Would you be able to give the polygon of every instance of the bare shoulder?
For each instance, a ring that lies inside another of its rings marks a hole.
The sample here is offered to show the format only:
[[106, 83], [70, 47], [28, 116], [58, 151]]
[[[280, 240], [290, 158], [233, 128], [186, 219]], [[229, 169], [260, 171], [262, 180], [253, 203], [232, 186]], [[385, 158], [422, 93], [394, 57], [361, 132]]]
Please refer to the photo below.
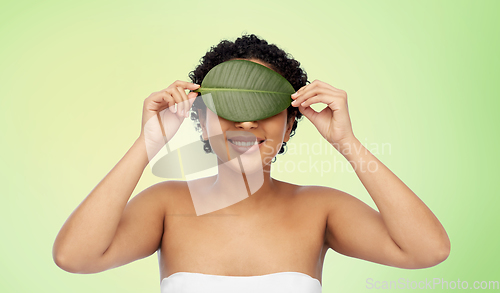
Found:
[[214, 179], [213, 177], [206, 177], [188, 181], [166, 181], [158, 183], [150, 187], [155, 200], [164, 206], [166, 215], [177, 214], [195, 214], [194, 206], [192, 201], [191, 192], [193, 190], [206, 188]]
[[165, 181], [154, 184], [143, 191], [143, 193], [146, 193], [151, 200], [159, 201], [165, 203], [185, 197], [188, 190], [188, 185], [186, 181]]
[[167, 211], [168, 213], [167, 208], [175, 203], [182, 202], [182, 199], [186, 197], [187, 189], [188, 191], [187, 183], [184, 181], [164, 181], [155, 184], [145, 189], [130, 200], [130, 203], [139, 202], [145, 206], [154, 207], [161, 210], [164, 215]]
[[348, 201], [354, 199], [352, 195], [337, 189], [330, 187], [314, 185], [307, 185], [299, 186], [301, 185], [296, 185], [297, 194], [301, 195], [303, 197], [314, 199], [322, 202], [330, 204], [335, 203], [340, 203], [344, 201]]
[[178, 197], [182, 195], [185, 183], [181, 181], [164, 181], [152, 185], [140, 192], [128, 201], [125, 209], [123, 218], [129, 217], [134, 220], [138, 217], [150, 217], [163, 218], [166, 211], [165, 208], [173, 198]]
[[162, 196], [165, 197], [169, 197], [178, 195], [187, 189], [187, 185], [186, 181], [177, 181], [171, 180], [173, 181], [166, 181], [160, 182], [149, 187], [150, 191], [156, 195], [160, 197]]

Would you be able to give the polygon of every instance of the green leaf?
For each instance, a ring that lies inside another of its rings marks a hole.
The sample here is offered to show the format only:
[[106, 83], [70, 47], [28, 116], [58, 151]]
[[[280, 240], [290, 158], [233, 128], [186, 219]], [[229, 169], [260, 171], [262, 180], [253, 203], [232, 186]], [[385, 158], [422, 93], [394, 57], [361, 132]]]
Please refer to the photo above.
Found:
[[205, 77], [200, 88], [194, 91], [201, 93], [203, 99], [208, 108], [219, 116], [227, 120], [238, 122], [261, 120], [275, 115], [288, 108], [292, 100], [291, 96], [295, 91], [292, 85], [282, 76], [278, 73], [260, 64], [246, 60], [231, 60], [222, 63], [212, 68]]

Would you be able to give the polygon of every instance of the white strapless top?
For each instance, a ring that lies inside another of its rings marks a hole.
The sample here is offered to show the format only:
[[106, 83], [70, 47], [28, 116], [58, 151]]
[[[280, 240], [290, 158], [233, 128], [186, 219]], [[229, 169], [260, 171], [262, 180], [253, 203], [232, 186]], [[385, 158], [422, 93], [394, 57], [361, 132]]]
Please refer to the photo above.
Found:
[[297, 272], [283, 272], [254, 276], [228, 276], [186, 272], [177, 272], [162, 280], [161, 283], [161, 293], [257, 293], [322, 293], [321, 281], [306, 274]]

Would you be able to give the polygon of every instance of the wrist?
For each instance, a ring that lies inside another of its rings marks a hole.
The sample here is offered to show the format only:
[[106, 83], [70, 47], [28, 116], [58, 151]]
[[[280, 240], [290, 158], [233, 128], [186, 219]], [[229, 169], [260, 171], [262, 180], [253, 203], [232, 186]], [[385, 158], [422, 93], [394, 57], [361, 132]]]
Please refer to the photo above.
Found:
[[338, 142], [332, 143], [332, 146], [343, 155], [345, 156], [351, 153], [353, 149], [358, 148], [359, 148], [360, 143], [358, 139], [354, 136], [350, 136], [341, 140]]
[[134, 143], [136, 144], [138, 143], [145, 142], [145, 136], [142, 131], [141, 131], [140, 135], [137, 137]]
[[131, 148], [131, 150], [136, 158], [140, 158], [141, 162], [141, 165], [145, 168], [149, 162], [149, 158], [147, 153], [147, 149], [145, 139], [143, 135], [140, 135], [134, 142]]

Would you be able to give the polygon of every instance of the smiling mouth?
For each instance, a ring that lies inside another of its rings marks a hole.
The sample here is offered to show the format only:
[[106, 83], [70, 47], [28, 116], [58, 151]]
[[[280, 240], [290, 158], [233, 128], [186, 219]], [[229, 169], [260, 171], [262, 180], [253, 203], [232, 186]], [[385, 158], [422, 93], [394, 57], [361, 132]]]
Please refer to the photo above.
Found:
[[234, 145], [242, 147], [250, 147], [257, 144], [261, 144], [266, 140], [262, 140], [258, 141], [256, 140], [250, 141], [238, 140], [228, 139], [228, 141]]

